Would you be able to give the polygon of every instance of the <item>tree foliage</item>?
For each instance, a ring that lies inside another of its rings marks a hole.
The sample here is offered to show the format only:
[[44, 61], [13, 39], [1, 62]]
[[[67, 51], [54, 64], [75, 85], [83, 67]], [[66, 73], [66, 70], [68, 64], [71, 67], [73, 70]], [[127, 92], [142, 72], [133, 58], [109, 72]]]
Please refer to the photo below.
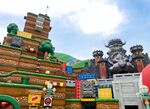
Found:
[[52, 44], [51, 42], [52, 41], [48, 39], [46, 40], [45, 41], [41, 43], [40, 47], [40, 51], [44, 53], [47, 52], [51, 54], [51, 56], [54, 56], [54, 49], [55, 49]]
[[7, 31], [9, 34], [16, 35], [18, 30], [19, 30], [17, 25], [14, 23], [10, 23], [7, 27]]

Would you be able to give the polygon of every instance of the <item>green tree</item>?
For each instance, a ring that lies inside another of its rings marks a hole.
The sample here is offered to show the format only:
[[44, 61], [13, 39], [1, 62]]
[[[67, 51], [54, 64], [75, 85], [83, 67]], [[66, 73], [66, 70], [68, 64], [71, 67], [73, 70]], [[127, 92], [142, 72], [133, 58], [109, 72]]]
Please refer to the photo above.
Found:
[[40, 48], [40, 51], [44, 53], [44, 59], [47, 59], [48, 57], [49, 52], [50, 53], [52, 58], [53, 56], [54, 58], [54, 49], [55, 49], [52, 44], [51, 42], [52, 41], [48, 39], [43, 42], [41, 44], [39, 50]]
[[18, 26], [14, 23], [10, 23], [7, 27], [7, 31], [9, 34], [16, 35], [18, 30]]

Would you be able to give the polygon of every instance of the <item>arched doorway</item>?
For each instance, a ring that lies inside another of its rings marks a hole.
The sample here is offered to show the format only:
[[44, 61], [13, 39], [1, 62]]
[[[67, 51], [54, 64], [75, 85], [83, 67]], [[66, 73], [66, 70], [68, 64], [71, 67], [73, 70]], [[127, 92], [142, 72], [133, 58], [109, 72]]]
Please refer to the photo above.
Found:
[[15, 98], [12, 97], [7, 95], [0, 95], [0, 105], [2, 109], [4, 108], [5, 109], [21, 109], [20, 106], [20, 105]]
[[96, 103], [94, 102], [82, 102], [82, 105], [83, 109], [96, 109]]

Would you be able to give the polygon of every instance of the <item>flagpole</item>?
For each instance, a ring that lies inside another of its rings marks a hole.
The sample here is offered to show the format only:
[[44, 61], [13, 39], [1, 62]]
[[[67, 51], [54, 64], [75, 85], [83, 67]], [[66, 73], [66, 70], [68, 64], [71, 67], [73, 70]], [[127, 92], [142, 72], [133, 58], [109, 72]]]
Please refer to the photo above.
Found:
[[47, 16], [47, 12], [49, 7], [47, 5], [46, 10], [45, 16], [46, 14]]

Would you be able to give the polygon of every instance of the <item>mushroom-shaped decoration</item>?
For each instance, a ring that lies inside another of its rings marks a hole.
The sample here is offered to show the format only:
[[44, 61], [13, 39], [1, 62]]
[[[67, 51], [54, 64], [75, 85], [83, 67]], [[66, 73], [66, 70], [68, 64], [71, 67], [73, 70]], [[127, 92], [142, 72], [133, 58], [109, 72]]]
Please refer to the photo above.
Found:
[[137, 93], [138, 97], [140, 97], [143, 101], [144, 106], [143, 104], [143, 106], [147, 108], [145, 109], [150, 109], [150, 104], [149, 106], [150, 102], [150, 64], [146, 66], [143, 70], [140, 76], [139, 83], [139, 93]]
[[142, 84], [148, 87], [148, 92], [150, 92], [150, 64], [148, 64], [143, 70], [141, 76], [141, 78]]

